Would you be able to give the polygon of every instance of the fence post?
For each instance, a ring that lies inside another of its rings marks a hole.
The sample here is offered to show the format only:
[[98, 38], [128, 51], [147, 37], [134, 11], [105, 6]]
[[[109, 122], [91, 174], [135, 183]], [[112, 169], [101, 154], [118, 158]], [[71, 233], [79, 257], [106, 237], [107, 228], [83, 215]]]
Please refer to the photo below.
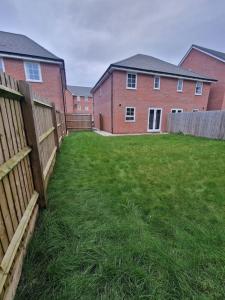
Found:
[[24, 124], [24, 128], [26, 133], [27, 141], [28, 145], [33, 149], [30, 154], [31, 166], [32, 171], [35, 190], [39, 193], [39, 206], [45, 208], [47, 205], [47, 199], [44, 181], [43, 172], [40, 156], [39, 143], [35, 122], [34, 108], [34, 104], [32, 98], [32, 92], [31, 88], [27, 82], [20, 80], [19, 83], [19, 89], [20, 93], [24, 96], [21, 102], [21, 106]]
[[55, 127], [54, 134], [55, 144], [57, 148], [57, 151], [59, 151], [59, 142], [58, 131], [58, 127], [56, 115], [55, 103], [54, 102], [50, 103], [52, 104], [52, 118], [54, 129]]

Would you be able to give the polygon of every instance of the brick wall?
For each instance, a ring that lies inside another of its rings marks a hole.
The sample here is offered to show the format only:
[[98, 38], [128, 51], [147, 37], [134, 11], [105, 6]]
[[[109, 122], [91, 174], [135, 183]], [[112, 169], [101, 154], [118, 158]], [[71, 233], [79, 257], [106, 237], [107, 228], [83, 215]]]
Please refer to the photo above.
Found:
[[103, 129], [106, 131], [111, 132], [112, 128], [111, 117], [111, 91], [112, 73], [94, 93], [93, 98], [94, 96], [94, 120], [95, 126], [96, 128], [100, 128], [99, 115], [101, 113], [103, 117]]
[[183, 67], [194, 71], [204, 75], [207, 75], [218, 80], [218, 82], [211, 84], [210, 94], [209, 95], [208, 110], [216, 110], [225, 109], [225, 63], [211, 57], [197, 50], [192, 49], [188, 55], [182, 63]]
[[[75, 113], [88, 114], [92, 114], [93, 116], [93, 98], [91, 97], [86, 98], [89, 100], [86, 100], [84, 96], [80, 96], [79, 101], [77, 96], [73, 96], [69, 90], [66, 90], [66, 94], [65, 92], [66, 98], [66, 111], [69, 113]], [[88, 108], [88, 110], [85, 109]]]
[[[56, 108], [62, 111], [64, 110], [63, 106], [63, 99], [62, 84], [60, 72], [60, 66], [57, 64], [48, 63], [44, 63], [40, 62], [42, 78], [43, 82], [30, 82], [33, 90], [42, 97], [47, 98], [49, 102], [53, 102], [56, 104]], [[5, 72], [13, 77], [18, 80], [26, 80], [25, 76], [24, 65], [23, 60], [8, 58], [3, 58], [5, 68]]]
[[[177, 79], [161, 77], [160, 90], [153, 90], [153, 76], [141, 74], [137, 74], [137, 90], [132, 90], [126, 89], [126, 72], [120, 71], [113, 71], [113, 133], [142, 133], [147, 132], [149, 108], [162, 108], [162, 115], [161, 130], [166, 132], [167, 126], [167, 114], [174, 108], [179, 108], [185, 111], [192, 111], [193, 109], [206, 110], [207, 106], [210, 84], [206, 83], [203, 84], [203, 93], [200, 97], [195, 95], [195, 81], [184, 80], [183, 92], [177, 92]], [[104, 130], [111, 132], [111, 80], [110, 78], [105, 81], [101, 87], [102, 96], [100, 98], [100, 88], [98, 88], [94, 95], [94, 106], [95, 124], [98, 129], [99, 127], [98, 114], [102, 111], [105, 120], [106, 118]], [[130, 107], [136, 107], [136, 122], [125, 122], [125, 107]]]

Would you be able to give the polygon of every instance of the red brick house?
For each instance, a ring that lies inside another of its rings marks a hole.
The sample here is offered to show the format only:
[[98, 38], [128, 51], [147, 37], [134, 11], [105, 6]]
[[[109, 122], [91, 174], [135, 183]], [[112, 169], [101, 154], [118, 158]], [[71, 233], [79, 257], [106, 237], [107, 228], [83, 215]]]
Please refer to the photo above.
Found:
[[208, 110], [225, 110], [225, 53], [206, 48], [196, 45], [192, 45], [181, 61], [179, 65], [183, 67], [210, 77], [216, 78], [218, 81], [212, 84], [210, 89], [208, 106]]
[[0, 72], [2, 71], [12, 76], [18, 80], [27, 80], [31, 85], [33, 90], [42, 97], [46, 98], [50, 102], [55, 102], [56, 106], [59, 110], [64, 111], [64, 97], [66, 82], [64, 60], [56, 56], [29, 38], [23, 35], [5, 32], [0, 31]]
[[157, 132], [166, 131], [167, 113], [172, 112], [206, 110], [207, 107], [210, 85], [215, 80], [208, 77], [188, 70], [147, 55], [138, 54], [124, 60], [111, 64], [93, 88], [92, 91], [94, 99], [94, 115], [95, 127], [113, 133], [134, 133]]
[[93, 97], [90, 91], [91, 91], [91, 87], [77, 86], [72, 86], [68, 85], [67, 87], [66, 94], [66, 112], [71, 113], [89, 114], [93, 114]]

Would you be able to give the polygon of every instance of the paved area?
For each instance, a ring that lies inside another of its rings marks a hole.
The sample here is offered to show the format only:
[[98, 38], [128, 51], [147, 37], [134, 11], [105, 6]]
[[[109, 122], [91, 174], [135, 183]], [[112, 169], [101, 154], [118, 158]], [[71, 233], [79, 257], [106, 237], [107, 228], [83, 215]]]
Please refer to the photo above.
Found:
[[96, 133], [100, 135], [108, 137], [109, 136], [113, 137], [116, 136], [136, 136], [145, 135], [160, 134], [168, 134], [166, 133], [142, 133], [126, 134], [113, 134], [105, 131], [95, 130]]

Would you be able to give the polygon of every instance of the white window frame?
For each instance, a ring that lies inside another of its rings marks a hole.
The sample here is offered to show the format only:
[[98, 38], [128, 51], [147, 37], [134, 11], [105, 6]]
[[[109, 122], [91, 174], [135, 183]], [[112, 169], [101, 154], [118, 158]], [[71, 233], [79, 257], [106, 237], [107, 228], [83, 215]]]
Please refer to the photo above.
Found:
[[[126, 122], [130, 123], [131, 122], [136, 122], [136, 108], [134, 107], [129, 106], [127, 107], [125, 107], [125, 121]], [[127, 120], [126, 118], [128, 117], [132, 117], [129, 115], [127, 115], [127, 109], [129, 108], [130, 109], [134, 109], [134, 117], [133, 115], [134, 119], [132, 120]]]
[[[160, 76], [154, 76], [154, 88], [153, 86], [154, 90], [160, 90], [161, 80]], [[155, 87], [156, 79], [157, 78], [159, 78], [159, 87]]]
[[[183, 92], [183, 79], [178, 79], [177, 84], [177, 92]], [[179, 89], [179, 82], [182, 82], [181, 87], [181, 89]]]
[[[127, 72], [126, 79], [126, 89], [136, 90], [137, 88], [137, 73], [131, 72]], [[128, 87], [128, 75], [135, 75], [136, 80], [135, 81], [135, 87]]]
[[174, 112], [177, 113], [183, 112], [183, 109], [179, 108], [172, 108], [171, 111], [172, 114], [172, 111], [176, 111]]
[[77, 102], [80, 102], [80, 96], [77, 96]]
[[[24, 61], [24, 66], [26, 81], [33, 82], [43, 82], [42, 80], [42, 76], [40, 63], [36, 62], [28, 61]], [[29, 77], [29, 73], [27, 69], [27, 64], [29, 63], [36, 64], [38, 65], [39, 75], [40, 79], [38, 80], [30, 79]]]
[[2, 72], [5, 72], [5, 68], [4, 61], [2, 57], [0, 57], [0, 63], [2, 67]]
[[193, 109], [192, 112], [199, 112], [199, 109]]
[[88, 105], [85, 105], [85, 111], [88, 111], [89, 109]]
[[87, 97], [86, 95], [84, 100], [87, 102], [88, 102], [88, 95]]
[[[198, 95], [196, 96], [200, 95], [199, 96], [202, 95], [203, 89], [203, 82], [201, 81], [196, 81], [195, 90], [195, 95]], [[197, 86], [200, 82], [201, 86], [201, 92], [199, 93], [196, 92]]]
[[77, 106], [77, 110], [80, 111], [81, 111], [81, 105], [79, 103]]

